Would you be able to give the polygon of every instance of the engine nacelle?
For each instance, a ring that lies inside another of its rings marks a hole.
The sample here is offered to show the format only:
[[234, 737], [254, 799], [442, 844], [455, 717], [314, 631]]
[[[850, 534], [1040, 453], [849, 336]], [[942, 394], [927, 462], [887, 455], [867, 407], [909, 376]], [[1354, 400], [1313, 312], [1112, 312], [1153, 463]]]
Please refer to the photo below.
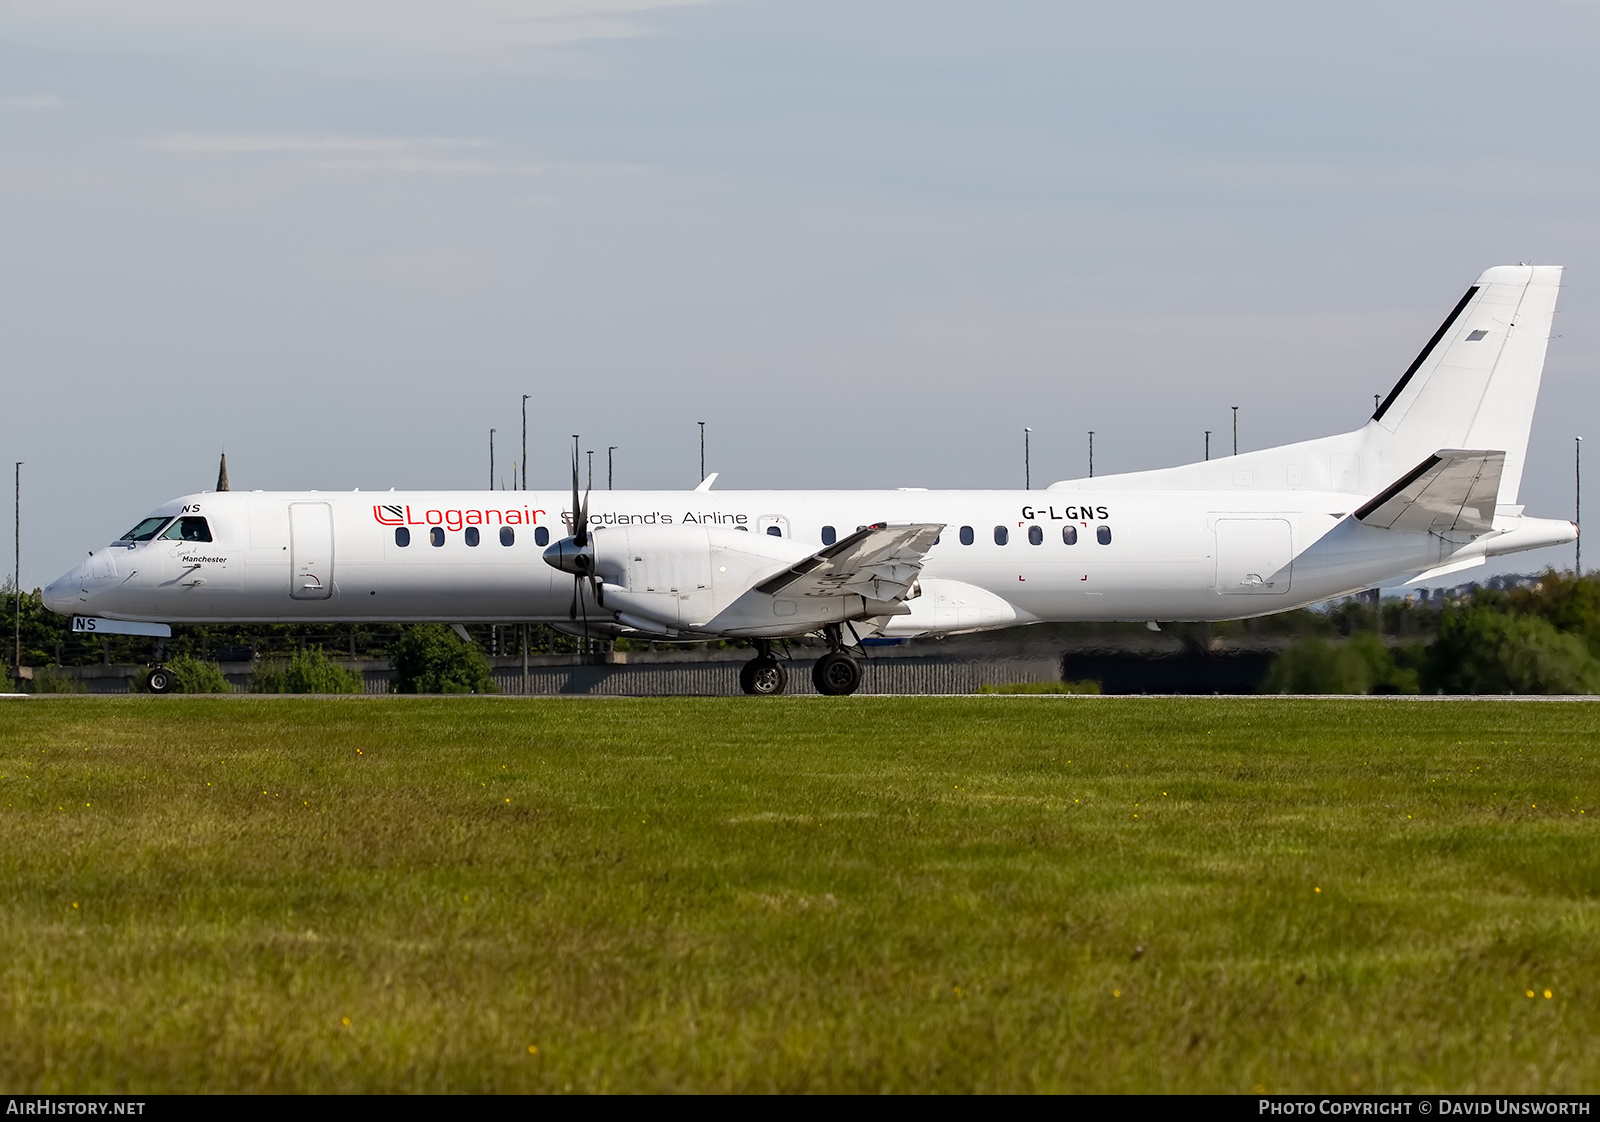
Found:
[[849, 621], [904, 616], [912, 610], [906, 603], [851, 594], [822, 595], [763, 591], [757, 586], [817, 552], [813, 544], [741, 531], [687, 526], [624, 526], [593, 529], [581, 548], [570, 538], [551, 545], [544, 556], [549, 563], [583, 581], [599, 581], [598, 612], [612, 625], [663, 638], [682, 638], [698, 634], [763, 637], [804, 634]]
[[670, 637], [679, 633], [701, 631], [761, 581], [815, 552], [815, 546], [786, 539], [740, 531], [690, 526], [623, 526], [597, 528], [590, 533], [593, 573], [601, 582], [602, 608], [637, 630]]

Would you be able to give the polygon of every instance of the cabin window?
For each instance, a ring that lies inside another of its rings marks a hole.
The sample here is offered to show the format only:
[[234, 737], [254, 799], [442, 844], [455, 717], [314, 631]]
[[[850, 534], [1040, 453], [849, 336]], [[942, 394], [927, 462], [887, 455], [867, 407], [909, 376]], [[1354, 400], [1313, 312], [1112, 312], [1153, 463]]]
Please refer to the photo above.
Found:
[[468, 526], [464, 532], [464, 536], [465, 544], [470, 547], [477, 547], [480, 543], [480, 532], [478, 527], [474, 526]]
[[822, 543], [826, 546], [830, 546], [836, 543], [837, 537], [836, 528], [830, 525], [826, 525], [822, 527], [821, 536]]
[[499, 539], [502, 546], [509, 547], [513, 545], [515, 540], [515, 530], [510, 526], [502, 526], [499, 532]]
[[435, 547], [442, 547], [445, 543], [445, 532], [442, 527], [435, 526], [430, 529], [429, 533], [431, 545]]
[[1002, 546], [1006, 545], [1009, 540], [1009, 532], [1007, 527], [1002, 525], [997, 525], [994, 529], [993, 535], [995, 544]]
[[1102, 524], [1097, 527], [1097, 541], [1102, 545], [1109, 545], [1112, 540], [1112, 535], [1111, 528], [1107, 525]]
[[972, 526], [962, 526], [959, 531], [959, 540], [962, 545], [969, 546], [973, 544], [974, 540], [974, 532]]
[[782, 528], [775, 524], [773, 525], [769, 525], [766, 530], [767, 535], [777, 537], [782, 537]]
[[1035, 546], [1042, 545], [1044, 534], [1041, 526], [1033, 525], [1028, 528], [1028, 539], [1030, 544]]
[[118, 540], [133, 542], [150, 541], [168, 521], [168, 516], [159, 516], [145, 519]]
[[213, 541], [206, 519], [202, 517], [184, 516], [179, 518], [161, 536], [163, 540], [177, 540], [208, 543]]
[[542, 547], [548, 545], [549, 541], [549, 532], [547, 528], [543, 526], [537, 526], [534, 531], [534, 540], [536, 545]]
[[409, 528], [403, 526], [395, 528], [394, 534], [395, 543], [397, 547], [408, 547], [411, 540], [411, 534]]
[[1076, 527], [1070, 525], [1063, 527], [1062, 536], [1062, 540], [1065, 545], [1071, 546], [1076, 544], [1078, 536]]

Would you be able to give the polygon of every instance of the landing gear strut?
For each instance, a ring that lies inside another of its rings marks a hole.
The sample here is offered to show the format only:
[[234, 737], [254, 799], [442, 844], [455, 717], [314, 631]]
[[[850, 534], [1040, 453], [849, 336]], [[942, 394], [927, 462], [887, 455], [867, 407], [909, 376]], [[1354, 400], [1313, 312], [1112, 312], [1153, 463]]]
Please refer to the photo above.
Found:
[[853, 694], [860, 686], [862, 675], [861, 663], [844, 651], [841, 632], [838, 625], [830, 625], [824, 630], [831, 650], [814, 663], [812, 672], [813, 682], [818, 693], [829, 696], [844, 696]]
[[787, 671], [773, 654], [769, 640], [756, 640], [757, 655], [742, 667], [740, 673], [740, 686], [746, 695], [769, 696], [782, 694], [787, 687]]

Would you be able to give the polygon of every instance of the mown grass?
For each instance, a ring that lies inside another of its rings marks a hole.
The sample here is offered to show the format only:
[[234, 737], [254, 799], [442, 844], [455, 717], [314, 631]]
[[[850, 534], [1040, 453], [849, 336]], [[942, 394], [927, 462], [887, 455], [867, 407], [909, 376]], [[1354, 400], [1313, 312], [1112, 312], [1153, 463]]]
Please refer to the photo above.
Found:
[[1592, 1091], [1600, 1082], [1600, 706], [1582, 703], [984, 697], [658, 700], [45, 698], [0, 703], [0, 1085], [33, 1092], [286, 1091]]

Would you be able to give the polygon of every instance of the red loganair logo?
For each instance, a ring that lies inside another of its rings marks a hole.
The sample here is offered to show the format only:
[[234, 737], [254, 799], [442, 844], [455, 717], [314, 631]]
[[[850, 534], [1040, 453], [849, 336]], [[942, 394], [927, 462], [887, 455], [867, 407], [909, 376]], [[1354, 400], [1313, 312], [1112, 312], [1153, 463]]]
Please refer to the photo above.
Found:
[[423, 511], [420, 519], [415, 517], [410, 506], [386, 504], [373, 506], [373, 514], [378, 523], [388, 526], [442, 526], [451, 530], [459, 530], [468, 525], [536, 525], [547, 512], [541, 509], [523, 508], [450, 510], [431, 509]]

